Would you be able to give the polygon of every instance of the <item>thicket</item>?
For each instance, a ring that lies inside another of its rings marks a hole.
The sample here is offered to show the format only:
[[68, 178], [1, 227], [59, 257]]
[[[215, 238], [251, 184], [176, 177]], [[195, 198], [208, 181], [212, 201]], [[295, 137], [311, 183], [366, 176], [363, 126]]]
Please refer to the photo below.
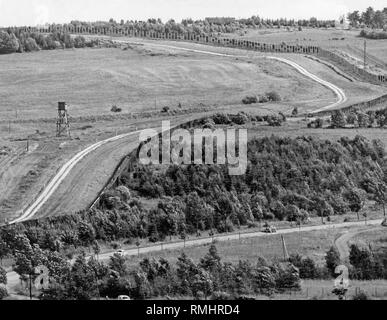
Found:
[[12, 31], [0, 31], [0, 54], [5, 54], [19, 52], [19, 53], [43, 50], [49, 50], [71, 48], [76, 48], [93, 47], [98, 44], [98, 40], [87, 40], [82, 36], [71, 37], [69, 34], [65, 33], [55, 32], [47, 35], [39, 33], [24, 32], [19, 29]]
[[[134, 242], [138, 239], [147, 238], [153, 241], [160, 241], [172, 236], [184, 237], [207, 230], [214, 232], [232, 231], [241, 226], [253, 226], [259, 223], [275, 219], [302, 223], [308, 221], [309, 217], [318, 216], [323, 220], [330, 216], [354, 212], [358, 216], [367, 199], [376, 201], [384, 206], [387, 200], [385, 181], [386, 164], [384, 160], [385, 151], [380, 141], [369, 141], [359, 136], [353, 139], [341, 138], [337, 143], [309, 137], [302, 137], [294, 139], [273, 136], [251, 140], [248, 144], [248, 163], [246, 175], [240, 176], [229, 176], [227, 168], [222, 165], [194, 165], [170, 166], [162, 171], [152, 166], [134, 165], [120, 176], [118, 182], [119, 187], [113, 188], [102, 195], [98, 208], [70, 215], [40, 219], [9, 226], [2, 227], [0, 235], [0, 258], [15, 252], [14, 240], [17, 235], [24, 234], [32, 244], [38, 244], [42, 249], [61, 250], [71, 253], [81, 246], [90, 246], [97, 240], [110, 242], [120, 240]], [[140, 198], [157, 199], [158, 203], [155, 207], [145, 209]], [[215, 117], [216, 121], [227, 121], [227, 117]]]
[[[360, 110], [353, 110], [346, 114], [343, 111], [339, 110], [333, 112], [329, 120], [329, 128], [335, 129], [338, 128], [354, 127], [363, 128], [372, 128], [376, 127], [383, 128], [387, 125], [387, 108], [376, 110], [377, 111], [371, 110], [365, 112]], [[318, 117], [317, 119], [308, 123], [308, 128], [322, 128], [324, 124], [324, 120]]]
[[385, 31], [369, 31], [363, 30], [360, 32], [360, 36], [365, 38], [377, 40], [382, 39], [387, 39], [387, 32]]
[[128, 295], [133, 299], [145, 299], [169, 296], [188, 297], [199, 299], [223, 299], [240, 298], [247, 295], [260, 294], [269, 295], [276, 292], [295, 291], [300, 290], [300, 279], [298, 269], [288, 263], [269, 263], [264, 259], [259, 259], [255, 265], [247, 261], [241, 261], [237, 264], [223, 263], [214, 244], [206, 255], [201, 259], [199, 263], [195, 263], [184, 253], [179, 256], [175, 265], [162, 258], [157, 260], [145, 258], [133, 269], [129, 269], [123, 257], [116, 255], [111, 258], [108, 265], [104, 265], [93, 258], [87, 262], [84, 256], [78, 257], [74, 265], [66, 269], [62, 277], [58, 278], [56, 282], [51, 284], [49, 289], [44, 291], [40, 298], [46, 300], [89, 299], [101, 297], [116, 298], [120, 295]]

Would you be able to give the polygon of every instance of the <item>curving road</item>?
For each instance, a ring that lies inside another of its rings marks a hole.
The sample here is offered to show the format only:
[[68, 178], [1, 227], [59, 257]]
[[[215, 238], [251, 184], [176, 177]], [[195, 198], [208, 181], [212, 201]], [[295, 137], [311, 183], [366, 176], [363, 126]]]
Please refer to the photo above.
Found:
[[[292, 67], [296, 70], [303, 75], [324, 86], [332, 91], [336, 95], [337, 99], [336, 103], [331, 104], [310, 112], [312, 114], [331, 109], [335, 108], [346, 102], [348, 99], [343, 89], [340, 88], [332, 83], [322, 79], [308, 71], [304, 68], [298, 64], [291, 60], [274, 56], [262, 56], [262, 58], [268, 58], [266, 59], [276, 60], [286, 64]], [[189, 48], [185, 48], [177, 46], [166, 45], [151, 43], [146, 43], [151, 46], [191, 52], [210, 55], [238, 58], [246, 58], [248, 56], [227, 54], [201, 50]], [[119, 40], [114, 40], [114, 42], [121, 43], [126, 43], [129, 41]], [[141, 42], [137, 43], [136, 42], [133, 44], [142, 44]]]
[[[196, 246], [212, 244], [214, 240], [222, 242], [243, 239], [254, 238], [268, 236], [272, 236], [303, 232], [336, 228], [354, 227], [358, 228], [364, 225], [364, 221], [358, 222], [351, 222], [331, 224], [311, 226], [299, 228], [281, 229], [275, 234], [270, 234], [259, 232], [237, 233], [218, 235], [213, 238], [209, 237], [190, 240], [167, 243], [161, 243], [138, 249], [136, 248], [123, 251], [123, 256], [136, 256], [140, 253], [141, 254], [164, 251], [165, 250], [173, 250]], [[15, 287], [20, 283], [19, 276], [16, 272], [10, 270], [7, 274], [8, 285], [7, 286], [8, 292], [15, 295]], [[107, 252], [99, 255], [99, 260], [104, 261], [109, 260], [116, 252]], [[380, 225], [382, 223], [382, 219], [380, 219], [367, 221], [367, 225], [372, 226]]]
[[[357, 229], [356, 229], [352, 231], [348, 231], [346, 232], [338, 238], [336, 239], [335, 244], [339, 252], [341, 261], [344, 263], [349, 259], [350, 253], [349, 247], [348, 244], [351, 239], [357, 235], [376, 229], [375, 225], [367, 223], [368, 226], [369, 224], [369, 228], [363, 229], [365, 228]], [[383, 228], [385, 227], [381, 227], [379, 228]], [[380, 224], [376, 224], [379, 225], [380, 227]]]
[[139, 132], [132, 132], [110, 138], [96, 143], [88, 147], [77, 154], [63, 166], [31, 206], [26, 209], [24, 213], [18, 218], [9, 223], [12, 224], [19, 223], [31, 219], [48, 200], [57, 189], [62, 182], [69, 174], [72, 169], [84, 158], [89, 154], [99, 148], [108, 143], [116, 141], [134, 135]]
[[[122, 148], [124, 144], [134, 149], [138, 143], [138, 139], [135, 139], [137, 132], [130, 132], [98, 142], [88, 147], [77, 154], [65, 164], [31, 205], [25, 210], [21, 216], [9, 223], [12, 224], [29, 220], [35, 217], [43, 207], [44, 215], [50, 215], [77, 211], [85, 208], [86, 198], [90, 197], [90, 193], [97, 194], [101, 188], [97, 190], [95, 185], [93, 185], [93, 181], [99, 178], [97, 171], [101, 170], [101, 161], [104, 161], [110, 171], [114, 171], [112, 164], [118, 164], [119, 158], [109, 164], [110, 159], [116, 151], [116, 157], [122, 158], [126, 155], [121, 152], [117, 153], [117, 148]], [[318, 77], [296, 63], [287, 59], [271, 56], [265, 57], [266, 58], [279, 61], [292, 67], [305, 76], [308, 77], [332, 90], [339, 99], [334, 103], [315, 111], [316, 112], [336, 107], [348, 100], [343, 90], [333, 84]], [[242, 57], [240, 56], [213, 52], [152, 43], [151, 46], [162, 47], [173, 49], [212, 55], [230, 57]], [[128, 42], [126, 41], [116, 40], [116, 42]], [[132, 150], [126, 150], [127, 154]], [[101, 187], [101, 182], [97, 186]]]
[[287, 59], [285, 59], [277, 57], [267, 57], [270, 59], [280, 61], [287, 64], [291, 66], [304, 75], [321, 84], [334, 92], [338, 99], [337, 102], [310, 112], [311, 114], [335, 108], [346, 102], [348, 99], [343, 90], [335, 85], [329, 82], [324, 80], [309, 72], [304, 68], [294, 62]]
[[[356, 227], [364, 226], [364, 222], [360, 221], [361, 222], [352, 222], [318, 225], [299, 228], [279, 229], [277, 233], [271, 234], [263, 233], [259, 231], [244, 233], [236, 233], [221, 235], [217, 235], [214, 239], [221, 242], [243, 239], [254, 238], [268, 236], [272, 236], [303, 232], [323, 230], [335, 228]], [[177, 242], [165, 243], [142, 248], [140, 250], [136, 249], [124, 250], [124, 256], [136, 256], [139, 252], [142, 254], [156, 252], [166, 250], [174, 250], [194, 246], [207, 245], [213, 243], [213, 238], [207, 237], [208, 238], [203, 238]], [[100, 260], [107, 260], [116, 253], [111, 252], [99, 255]], [[383, 222], [380, 218], [375, 220], [371, 220], [367, 222], [368, 225], [373, 226], [379, 225]]]

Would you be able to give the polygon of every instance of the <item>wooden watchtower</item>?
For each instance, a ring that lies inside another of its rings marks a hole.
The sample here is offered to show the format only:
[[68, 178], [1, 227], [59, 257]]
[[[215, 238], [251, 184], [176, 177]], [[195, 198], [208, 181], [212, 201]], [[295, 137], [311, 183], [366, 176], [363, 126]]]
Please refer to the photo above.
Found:
[[59, 137], [64, 133], [70, 138], [70, 127], [69, 122], [68, 107], [66, 103], [64, 102], [58, 102], [58, 112], [57, 125], [56, 136]]

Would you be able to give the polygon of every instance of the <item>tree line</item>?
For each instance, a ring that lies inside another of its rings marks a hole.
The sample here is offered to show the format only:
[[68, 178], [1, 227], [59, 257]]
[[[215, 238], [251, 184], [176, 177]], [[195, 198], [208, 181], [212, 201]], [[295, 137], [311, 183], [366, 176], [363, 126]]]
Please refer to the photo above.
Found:
[[345, 128], [349, 127], [352, 128], [375, 128], [373, 127], [384, 128], [387, 124], [387, 108], [383, 108], [375, 111], [371, 110], [365, 112], [361, 110], [353, 110], [345, 113], [341, 110], [337, 110], [332, 113], [331, 117], [327, 121], [321, 118], [317, 118], [314, 120], [309, 122], [308, 125], [309, 128], [322, 128], [326, 124], [328, 124], [328, 128], [336, 129], [339, 128]]
[[[122, 240], [133, 244], [145, 238], [153, 242], [163, 241], [169, 237], [178, 237], [182, 239], [207, 231], [211, 234], [233, 231], [243, 226], [254, 228], [270, 220], [284, 220], [298, 224], [306, 223], [311, 217], [319, 217], [324, 221], [334, 215], [340, 215], [352, 212], [360, 219], [360, 212], [367, 201], [374, 201], [385, 207], [387, 196], [385, 150], [379, 140], [369, 141], [359, 136], [353, 139], [341, 138], [337, 143], [309, 137], [287, 138], [271, 137], [252, 139], [248, 144], [248, 166], [246, 175], [229, 177], [227, 168], [222, 165], [200, 165], [170, 166], [164, 170], [155, 170], [154, 166], [133, 165], [119, 177], [117, 186], [103, 194], [97, 208], [69, 215], [45, 218], [2, 227], [0, 235], [0, 259], [14, 252], [15, 236], [24, 234], [33, 245], [38, 244], [43, 250], [55, 250], [63, 252], [70, 258], [82, 247], [91, 247], [95, 241], [112, 242]], [[146, 199], [155, 199], [156, 205], [145, 207]]]
[[[253, 264], [250, 260], [241, 260], [237, 263], [223, 262], [215, 244], [211, 245], [207, 254], [196, 263], [183, 252], [174, 264], [163, 258], [144, 258], [135, 266], [128, 266], [128, 259], [118, 254], [113, 254], [107, 264], [98, 261], [99, 247], [93, 246], [94, 253], [88, 259], [84, 251], [70, 264], [64, 256], [55, 251], [43, 250], [37, 245], [31, 245], [26, 236], [20, 235], [15, 239], [16, 244], [14, 269], [24, 281], [35, 281], [38, 275], [35, 268], [44, 264], [49, 270], [49, 281], [38, 297], [42, 300], [86, 300], [106, 298], [115, 299], [121, 295], [127, 295], [134, 299], [146, 299], [162, 297], [181, 297], [222, 300], [235, 299], [248, 299], [257, 295], [270, 295], [301, 290], [301, 279], [331, 279], [337, 277], [335, 273], [336, 267], [342, 264], [336, 247], [332, 247], [325, 253], [325, 265], [317, 265], [313, 259], [296, 253], [292, 254], [288, 261], [275, 260], [270, 262], [263, 257], [258, 257]], [[349, 275], [350, 279], [363, 280], [386, 279], [385, 251], [380, 254], [371, 253], [369, 249], [352, 243], [349, 257], [350, 263]], [[7, 284], [6, 271], [0, 266], [0, 284]], [[7, 296], [7, 290], [0, 286], [0, 300]]]
[[38, 51], [41, 50], [49, 50], [71, 48], [78, 48], [93, 47], [98, 45], [98, 40], [87, 40], [82, 36], [72, 37], [70, 34], [61, 32], [55, 32], [46, 35], [41, 33], [27, 32], [17, 29], [16, 30], [0, 31], [0, 54], [6, 54], [18, 52], [18, 53]]
[[361, 26], [366, 27], [383, 29], [381, 28], [387, 28], [387, 6], [382, 10], [376, 10], [372, 7], [368, 7], [365, 11], [361, 12], [358, 10], [356, 10], [347, 14], [347, 18], [352, 26], [355, 27]]

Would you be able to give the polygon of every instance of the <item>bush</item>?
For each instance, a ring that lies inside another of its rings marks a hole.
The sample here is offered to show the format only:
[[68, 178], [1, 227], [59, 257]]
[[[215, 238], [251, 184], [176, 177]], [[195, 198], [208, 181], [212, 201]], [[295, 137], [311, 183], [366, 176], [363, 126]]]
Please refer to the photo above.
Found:
[[248, 117], [244, 114], [243, 113], [239, 113], [236, 115], [230, 115], [230, 119], [232, 123], [239, 125], [243, 125], [249, 121]]
[[18, 41], [16, 37], [13, 33], [9, 34], [8, 33], [4, 31], [0, 31], [0, 54], [4, 54], [13, 53], [18, 51], [20, 46]]
[[0, 284], [5, 284], [6, 286], [7, 282], [7, 274], [5, 270], [5, 269], [0, 266]]
[[164, 113], [168, 113], [170, 111], [170, 107], [166, 106], [164, 107], [163, 107], [161, 112]]
[[2, 300], [8, 296], [8, 292], [6, 288], [1, 286], [0, 287], [0, 300]]
[[74, 38], [74, 47], [77, 48], [84, 48], [86, 45], [86, 41], [84, 37], [82, 36], [76, 36], [78, 37]]
[[111, 112], [118, 113], [122, 112], [122, 109], [118, 107], [115, 105], [113, 107], [112, 105]]
[[283, 121], [282, 120], [280, 117], [276, 116], [268, 116], [266, 122], [267, 120], [268, 125], [271, 126], [276, 127], [281, 126]]
[[268, 100], [273, 102], [280, 101], [281, 101], [281, 97], [278, 92], [274, 91], [273, 91], [266, 93], [266, 96]]
[[374, 31], [368, 32], [364, 30], [363, 29], [360, 33], [360, 37], [362, 37], [370, 39], [378, 40], [383, 39], [387, 39], [387, 33], [386, 31], [382, 31], [378, 32]]
[[217, 113], [219, 114], [215, 114], [212, 118], [215, 124], [217, 125], [221, 125], [225, 124], [226, 125], [231, 124], [231, 121], [228, 115], [223, 113]]
[[233, 300], [233, 298], [229, 293], [220, 291], [217, 291], [213, 293], [211, 299], [212, 300], [218, 301]]
[[265, 95], [263, 95], [259, 97], [259, 103], [265, 103], [269, 102], [269, 100], [267, 96]]
[[346, 119], [344, 113], [340, 110], [335, 110], [331, 117], [331, 124], [332, 128], [344, 128], [346, 124]]
[[33, 38], [29, 37], [25, 42], [24, 47], [27, 52], [39, 51], [40, 49], [36, 42]]
[[370, 299], [367, 293], [361, 290], [355, 294], [352, 298], [352, 300], [370, 300]]
[[246, 97], [242, 99], [242, 103], [247, 105], [249, 104], [253, 104], [258, 102], [258, 100], [257, 96], [246, 96]]
[[254, 117], [256, 118], [252, 118], [252, 121], [261, 122], [265, 121], [264, 120], [262, 116], [258, 115], [256, 116]]

